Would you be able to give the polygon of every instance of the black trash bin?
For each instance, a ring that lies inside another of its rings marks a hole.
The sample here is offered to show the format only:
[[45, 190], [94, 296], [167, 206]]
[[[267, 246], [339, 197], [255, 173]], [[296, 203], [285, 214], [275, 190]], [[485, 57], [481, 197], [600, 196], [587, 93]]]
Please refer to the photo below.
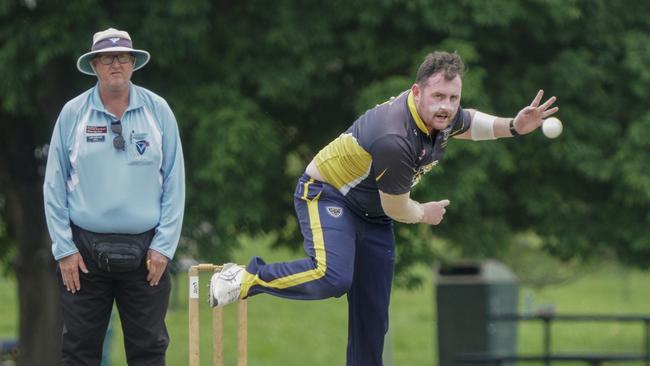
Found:
[[457, 360], [462, 353], [516, 354], [516, 322], [490, 321], [492, 315], [517, 313], [518, 293], [518, 281], [514, 274], [503, 264], [493, 259], [480, 262], [467, 262], [441, 266], [437, 270], [436, 287], [438, 358], [440, 366], [458, 365]]

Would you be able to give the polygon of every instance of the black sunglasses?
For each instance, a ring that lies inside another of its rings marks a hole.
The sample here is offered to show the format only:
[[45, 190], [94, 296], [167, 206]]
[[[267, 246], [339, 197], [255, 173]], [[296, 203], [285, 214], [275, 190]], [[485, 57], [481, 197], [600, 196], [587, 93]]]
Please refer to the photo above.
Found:
[[103, 54], [99, 56], [96, 57], [102, 65], [110, 65], [113, 63], [116, 58], [120, 64], [125, 64], [133, 61], [134, 57], [130, 54], [129, 53], [125, 53], [123, 54], [113, 55], [109, 55]]
[[125, 141], [123, 136], [122, 135], [122, 127], [121, 122], [122, 121], [118, 120], [114, 122], [111, 122], [111, 131], [116, 134], [115, 138], [113, 140], [113, 145], [117, 150], [121, 150], [124, 151], [125, 149]]

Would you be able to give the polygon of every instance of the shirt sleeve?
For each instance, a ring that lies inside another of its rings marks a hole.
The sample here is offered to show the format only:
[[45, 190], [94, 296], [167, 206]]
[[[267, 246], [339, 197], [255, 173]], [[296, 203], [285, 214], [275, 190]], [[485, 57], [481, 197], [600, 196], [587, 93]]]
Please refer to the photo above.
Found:
[[49, 147], [43, 190], [45, 214], [48, 229], [52, 243], [52, 254], [57, 261], [79, 251], [73, 242], [71, 229], [67, 197], [67, 183], [71, 169], [68, 153], [68, 145], [66, 141], [68, 134], [63, 131], [63, 125], [71, 126], [75, 125], [68, 120], [73, 117], [65, 107], [56, 122]]
[[471, 118], [469, 112], [459, 107], [458, 112], [455, 117], [455, 118], [452, 122], [452, 127], [451, 131], [450, 136], [454, 136], [462, 133], [466, 131], [470, 128], [471, 124]]
[[161, 120], [163, 129], [163, 136], [162, 149], [163, 153], [161, 169], [162, 182], [161, 217], [151, 244], [150, 248], [159, 252], [172, 260], [177, 248], [181, 232], [184, 212], [185, 198], [185, 176], [183, 152], [176, 119], [168, 105], [164, 102], [158, 111], [158, 116]]
[[407, 142], [403, 137], [395, 135], [387, 135], [380, 138], [373, 143], [369, 151], [373, 160], [373, 169], [377, 186], [382, 192], [390, 194], [402, 194], [410, 191], [415, 170], [415, 163], [413, 159], [414, 155]]

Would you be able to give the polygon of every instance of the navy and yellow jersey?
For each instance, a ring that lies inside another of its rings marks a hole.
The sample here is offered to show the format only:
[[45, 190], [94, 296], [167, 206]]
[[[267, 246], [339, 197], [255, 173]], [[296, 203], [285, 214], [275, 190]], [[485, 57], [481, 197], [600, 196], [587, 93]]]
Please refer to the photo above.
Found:
[[443, 156], [450, 137], [468, 131], [471, 121], [469, 112], [459, 108], [451, 124], [445, 129], [430, 135], [424, 123], [417, 112], [412, 94], [407, 90], [396, 97], [367, 111], [355, 121], [347, 131], [331, 142], [316, 155], [314, 161], [325, 182], [337, 188], [346, 198], [353, 208], [368, 219], [389, 220], [382, 209], [378, 190], [395, 195], [407, 193], [418, 183], [422, 176], [433, 168]]

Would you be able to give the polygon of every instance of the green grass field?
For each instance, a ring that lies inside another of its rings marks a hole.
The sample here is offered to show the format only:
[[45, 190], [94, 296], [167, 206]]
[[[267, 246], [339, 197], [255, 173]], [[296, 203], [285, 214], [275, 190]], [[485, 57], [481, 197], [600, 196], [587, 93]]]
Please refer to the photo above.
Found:
[[[344, 365], [347, 331], [347, 306], [345, 298], [310, 302], [292, 301], [261, 295], [249, 300], [249, 365], [254, 366], [319, 366]], [[534, 306], [553, 304], [558, 313], [589, 313], [650, 314], [650, 273], [622, 269], [611, 264], [599, 267], [580, 277], [575, 281], [562, 286], [536, 291], [525, 287], [520, 289], [520, 309], [532, 299]], [[434, 289], [432, 270], [425, 268], [417, 268], [427, 279], [421, 288], [414, 290], [394, 289], [391, 308], [390, 353], [394, 365], [436, 365]], [[643, 334], [641, 324], [599, 323], [557, 323], [553, 328], [553, 350], [567, 352], [642, 352]], [[175, 282], [175, 297], [166, 320], [171, 339], [168, 355], [168, 365], [186, 365], [188, 357], [187, 285], [184, 273]], [[17, 304], [14, 279], [1, 278], [0, 286], [4, 301], [0, 301], [0, 313], [15, 315], [0, 317], [0, 337], [11, 337], [17, 334]], [[284, 251], [270, 252], [263, 241], [247, 241], [236, 257], [239, 262], [246, 262], [253, 253], [263, 255], [267, 261], [296, 259], [300, 254]], [[201, 332], [202, 365], [209, 365], [211, 345], [210, 314], [206, 299], [208, 275], [202, 277], [201, 295], [202, 299]], [[519, 328], [519, 353], [539, 353], [542, 349], [542, 329], [540, 323], [523, 323]], [[227, 365], [235, 364], [236, 340], [235, 306], [225, 310], [225, 356]], [[126, 365], [119, 326], [115, 326], [111, 355], [113, 365]]]

